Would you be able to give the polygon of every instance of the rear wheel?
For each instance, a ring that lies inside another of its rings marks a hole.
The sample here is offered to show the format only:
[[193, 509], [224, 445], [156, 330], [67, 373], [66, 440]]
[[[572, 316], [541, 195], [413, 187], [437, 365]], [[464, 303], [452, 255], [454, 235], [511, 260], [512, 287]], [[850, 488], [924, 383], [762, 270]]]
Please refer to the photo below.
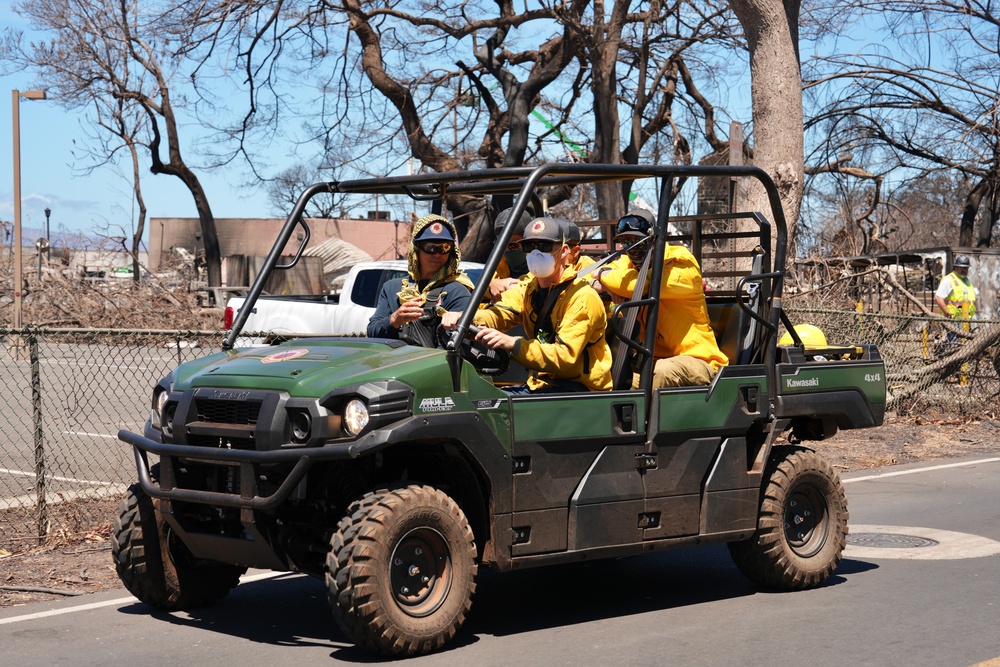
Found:
[[841, 480], [832, 467], [813, 451], [798, 447], [776, 447], [772, 452], [763, 489], [756, 533], [748, 540], [729, 544], [730, 553], [739, 570], [752, 581], [767, 587], [788, 590], [806, 589], [820, 585], [832, 575], [840, 561], [846, 544], [848, 514], [846, 497]]
[[411, 656], [436, 650], [453, 638], [470, 610], [476, 572], [476, 550], [472, 531], [462, 510], [448, 495], [432, 487], [411, 485], [404, 488], [375, 490], [353, 503], [332, 539], [326, 578], [329, 600], [337, 623], [350, 639], [367, 649], [384, 655]]
[[119, 506], [119, 512], [114, 522], [114, 536], [112, 544], [112, 556], [118, 575], [129, 592], [141, 601], [151, 606], [168, 610], [180, 610], [209, 605], [228, 594], [238, 583], [246, 568], [214, 561], [194, 558], [155, 510], [152, 500], [138, 484], [130, 486]]

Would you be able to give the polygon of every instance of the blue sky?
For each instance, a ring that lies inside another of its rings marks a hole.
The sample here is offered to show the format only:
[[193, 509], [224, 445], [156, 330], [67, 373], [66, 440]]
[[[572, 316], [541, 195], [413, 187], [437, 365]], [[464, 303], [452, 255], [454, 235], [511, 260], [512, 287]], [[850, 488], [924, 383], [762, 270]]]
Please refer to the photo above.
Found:
[[[49, 207], [52, 211], [50, 223], [53, 233], [64, 228], [70, 232], [104, 231], [111, 235], [131, 234], [136, 214], [131, 188], [131, 178], [113, 166], [102, 167], [89, 174], [83, 173], [84, 162], [74, 161], [73, 151], [74, 141], [83, 141], [80, 116], [63, 109], [51, 101], [31, 101], [22, 99], [20, 105], [22, 227], [40, 229], [45, 227], [44, 208]], [[237, 188], [241, 175], [233, 169], [229, 174], [199, 172], [217, 217], [260, 217], [270, 213], [265, 194]], [[32, 82], [29, 77], [1, 77], [3, 94], [0, 110], [0, 220], [13, 220], [12, 104], [9, 90], [30, 88]], [[144, 165], [143, 192], [150, 217], [194, 217], [196, 213], [191, 197], [179, 180], [173, 177], [148, 175], [148, 159]]]
[[[61, 229], [71, 233], [97, 232], [108, 235], [131, 235], [137, 214], [132, 191], [130, 164], [122, 164], [127, 173], [112, 165], [84, 174], [88, 161], [73, 159], [74, 142], [83, 143], [87, 134], [81, 125], [84, 121], [82, 112], [68, 111], [52, 100], [36, 101], [22, 99], [20, 103], [22, 226], [25, 230], [43, 230], [45, 226], [44, 208], [51, 208], [50, 227], [54, 238]], [[246, 176], [239, 165], [224, 169], [208, 170], [198, 169], [198, 158], [191, 144], [183, 146], [190, 167], [196, 171], [207, 193], [216, 217], [267, 217], [273, 213], [263, 190], [240, 187]], [[13, 221], [13, 145], [11, 91], [43, 88], [31, 75], [19, 73], [0, 77], [0, 221]], [[197, 213], [189, 192], [176, 177], [150, 174], [148, 158], [142, 163], [142, 186], [149, 217], [195, 217]], [[9, 26], [26, 27], [6, 2], [0, 4], [0, 30]], [[275, 173], [295, 162], [294, 158], [276, 151], [269, 165]]]

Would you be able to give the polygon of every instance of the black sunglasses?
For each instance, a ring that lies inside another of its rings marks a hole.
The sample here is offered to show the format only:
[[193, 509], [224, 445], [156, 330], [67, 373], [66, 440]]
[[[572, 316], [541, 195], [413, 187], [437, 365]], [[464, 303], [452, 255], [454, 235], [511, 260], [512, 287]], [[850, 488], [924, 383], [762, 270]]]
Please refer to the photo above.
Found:
[[521, 249], [528, 253], [537, 250], [544, 253], [551, 253], [557, 245], [557, 242], [553, 241], [535, 240], [528, 241], [522, 240], [520, 244]]
[[454, 244], [446, 241], [440, 242], [426, 241], [424, 242], [419, 242], [417, 245], [420, 251], [430, 255], [439, 255], [448, 254], [452, 251]]
[[626, 254], [634, 261], [643, 259], [647, 253], [651, 246], [648, 239], [640, 239], [636, 240], [620, 241], [620, 245], [624, 249]]
[[630, 252], [641, 250], [645, 250], [650, 245], [648, 237], [641, 238], [639, 237], [627, 237], [617, 241], [620, 248]]

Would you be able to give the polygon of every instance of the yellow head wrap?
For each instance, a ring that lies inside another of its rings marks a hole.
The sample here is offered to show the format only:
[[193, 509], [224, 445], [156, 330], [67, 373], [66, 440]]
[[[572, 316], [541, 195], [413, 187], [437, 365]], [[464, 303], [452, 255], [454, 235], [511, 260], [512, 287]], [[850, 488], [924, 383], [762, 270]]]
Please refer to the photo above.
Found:
[[429, 280], [427, 285], [421, 290], [418, 285], [420, 276], [418, 252], [416, 244], [411, 241], [407, 257], [409, 274], [412, 282], [404, 278], [402, 288], [398, 295], [400, 304], [420, 297], [422, 303], [427, 292], [442, 285], [455, 281], [471, 290], [475, 287], [468, 276], [458, 268], [461, 256], [457, 241], [458, 236], [457, 231], [453, 223], [440, 215], [431, 214], [421, 217], [414, 225], [412, 231], [412, 238], [417, 238], [428, 225], [438, 222], [446, 226], [456, 240], [449, 261]]

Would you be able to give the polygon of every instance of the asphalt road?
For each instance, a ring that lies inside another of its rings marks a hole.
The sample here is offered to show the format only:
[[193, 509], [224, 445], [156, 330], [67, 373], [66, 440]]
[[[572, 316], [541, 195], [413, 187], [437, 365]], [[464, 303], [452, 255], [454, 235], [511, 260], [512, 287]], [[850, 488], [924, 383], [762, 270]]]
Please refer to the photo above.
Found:
[[[482, 577], [472, 616], [455, 641], [443, 651], [407, 662], [416, 665], [792, 665], [965, 666], [998, 659], [1000, 648], [1000, 456], [889, 468], [846, 475], [852, 530], [851, 545], [836, 575], [820, 589], [794, 593], [759, 592], [735, 570], [724, 546], [677, 551], [641, 557]], [[258, 578], [246, 581], [217, 606], [187, 613], [155, 613], [122, 591], [0, 610], [0, 637], [4, 664], [22, 666], [140, 664], [322, 665], [378, 661], [345, 642], [329, 616], [322, 583], [305, 577], [253, 572]]]

